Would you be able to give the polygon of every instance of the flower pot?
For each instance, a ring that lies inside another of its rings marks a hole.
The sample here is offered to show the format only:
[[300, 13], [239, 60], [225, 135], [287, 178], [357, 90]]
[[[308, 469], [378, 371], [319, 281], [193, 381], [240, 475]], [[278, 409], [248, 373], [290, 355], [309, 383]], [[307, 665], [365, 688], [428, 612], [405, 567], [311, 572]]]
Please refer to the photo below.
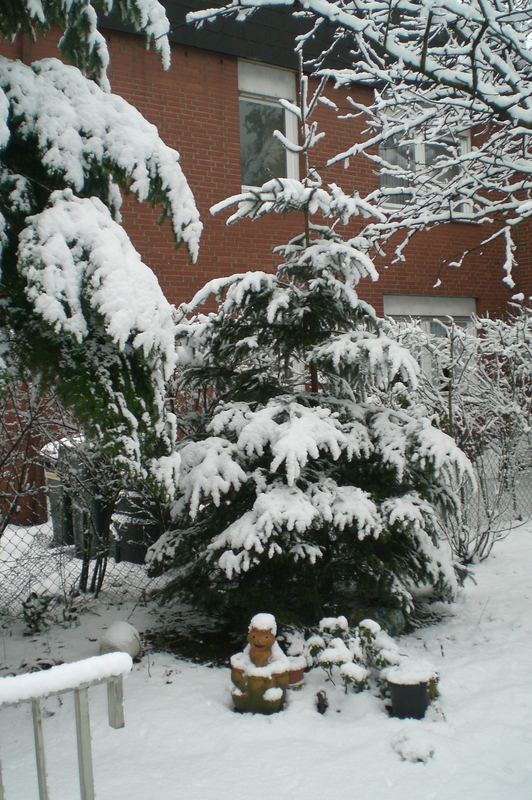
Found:
[[242, 712], [270, 714], [280, 711], [283, 707], [285, 701], [288, 682], [288, 673], [278, 674], [273, 676], [249, 675], [244, 670], [232, 667], [231, 677], [235, 687], [232, 692], [232, 697], [235, 710]]
[[411, 718], [420, 719], [424, 717], [427, 708], [433, 698], [437, 695], [438, 673], [428, 661], [413, 659], [403, 659], [400, 664], [383, 670], [381, 676], [387, 679], [391, 697], [392, 709], [392, 716], [403, 718]]
[[428, 682], [423, 682], [415, 684], [404, 684], [394, 683], [389, 681], [392, 709], [392, 716], [400, 718], [407, 718], [422, 719], [424, 716], [430, 702], [428, 687]]

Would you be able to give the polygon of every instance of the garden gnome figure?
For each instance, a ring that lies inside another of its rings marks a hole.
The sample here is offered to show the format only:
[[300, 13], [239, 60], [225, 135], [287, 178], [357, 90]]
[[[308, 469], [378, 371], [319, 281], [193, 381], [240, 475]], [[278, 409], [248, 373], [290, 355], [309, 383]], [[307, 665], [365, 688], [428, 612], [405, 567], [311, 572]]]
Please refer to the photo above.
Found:
[[[252, 619], [248, 632], [247, 639], [249, 646], [249, 658], [256, 667], [265, 667], [272, 659], [272, 649], [276, 641], [276, 629], [275, 618], [271, 615], [261, 614]], [[259, 624], [267, 624], [269, 627], [256, 627], [258, 621]]]
[[277, 627], [274, 615], [262, 613], [254, 616], [249, 625], [247, 639], [248, 643], [243, 652], [233, 655], [231, 659], [231, 678], [235, 687], [231, 693], [236, 711], [270, 714], [280, 710], [283, 706], [289, 681], [290, 662], [276, 641]]

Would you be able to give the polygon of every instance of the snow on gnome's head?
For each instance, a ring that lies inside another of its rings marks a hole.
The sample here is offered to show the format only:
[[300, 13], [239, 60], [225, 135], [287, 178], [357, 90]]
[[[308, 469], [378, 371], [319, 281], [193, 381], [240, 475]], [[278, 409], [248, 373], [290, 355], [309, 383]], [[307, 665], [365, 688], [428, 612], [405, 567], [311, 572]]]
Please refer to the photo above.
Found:
[[258, 667], [266, 666], [272, 658], [272, 649], [276, 641], [277, 627], [276, 621], [273, 615], [266, 613], [261, 613], [255, 615], [251, 620], [248, 629], [247, 640], [249, 644], [249, 657], [253, 664]]

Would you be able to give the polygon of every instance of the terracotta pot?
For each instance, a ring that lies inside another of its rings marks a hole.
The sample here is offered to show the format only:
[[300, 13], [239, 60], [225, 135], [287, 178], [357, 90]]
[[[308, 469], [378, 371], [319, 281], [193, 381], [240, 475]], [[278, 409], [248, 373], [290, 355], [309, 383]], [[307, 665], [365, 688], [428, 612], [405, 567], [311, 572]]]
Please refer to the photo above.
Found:
[[305, 671], [302, 667], [298, 669], [291, 669], [288, 674], [288, 688], [292, 689], [296, 689], [301, 688], [304, 682], [304, 675]]

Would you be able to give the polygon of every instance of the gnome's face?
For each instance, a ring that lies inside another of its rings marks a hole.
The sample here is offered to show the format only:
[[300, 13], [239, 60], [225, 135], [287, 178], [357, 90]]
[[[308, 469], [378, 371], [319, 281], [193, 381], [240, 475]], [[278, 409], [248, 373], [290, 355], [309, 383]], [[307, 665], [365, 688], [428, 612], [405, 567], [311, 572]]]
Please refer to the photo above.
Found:
[[263, 666], [267, 664], [271, 656], [271, 651], [276, 638], [272, 631], [255, 628], [251, 628], [248, 633], [247, 639], [250, 646], [250, 657], [252, 662], [257, 666]]

